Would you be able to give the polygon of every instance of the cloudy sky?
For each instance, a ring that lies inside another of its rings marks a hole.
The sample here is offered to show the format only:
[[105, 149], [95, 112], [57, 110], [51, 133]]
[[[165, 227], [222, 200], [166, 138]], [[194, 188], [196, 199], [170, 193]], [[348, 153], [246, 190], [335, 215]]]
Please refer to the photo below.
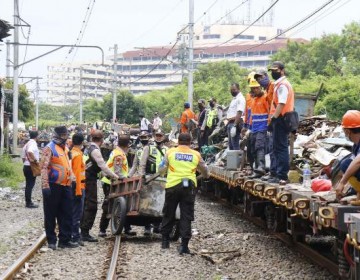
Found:
[[[137, 47], [145, 47], [173, 43], [177, 32], [189, 21], [188, 10], [188, 0], [95, 0], [23, 0], [19, 0], [20, 14], [21, 18], [31, 25], [29, 43], [60, 44], [74, 44], [78, 38], [85, 15], [89, 20], [81, 41], [81, 45], [97, 45], [102, 47], [106, 54], [111, 54], [110, 48], [116, 43], [119, 47], [119, 51], [125, 51]], [[327, 8], [289, 34], [293, 37], [309, 38], [318, 37], [325, 33], [339, 33], [345, 24], [355, 21], [360, 21], [360, 1], [352, 0], [334, 0]], [[285, 29], [303, 18], [329, 0], [279, 0], [274, 8], [273, 21], [274, 26]], [[67, 61], [100, 60], [100, 55], [98, 51], [81, 49], [68, 55], [68, 49], [64, 49], [40, 59], [25, 66], [22, 70], [22, 76], [36, 76], [45, 77], [47, 64], [63, 62], [67, 56]], [[247, 0], [195, 0], [195, 20], [199, 22], [212, 23]], [[270, 6], [270, 0], [251, 0], [250, 9], [250, 15], [253, 20]], [[13, 22], [13, 0], [1, 0], [0, 18]], [[234, 20], [241, 20], [247, 18], [249, 6], [246, 2], [229, 15]], [[41, 54], [51, 49], [40, 47], [30, 47], [27, 49], [26, 60]], [[0, 45], [0, 76], [5, 76], [5, 65], [6, 49], [5, 45]], [[24, 27], [20, 35], [20, 43], [26, 43], [28, 28]], [[25, 47], [20, 47], [20, 62], [24, 61]]]

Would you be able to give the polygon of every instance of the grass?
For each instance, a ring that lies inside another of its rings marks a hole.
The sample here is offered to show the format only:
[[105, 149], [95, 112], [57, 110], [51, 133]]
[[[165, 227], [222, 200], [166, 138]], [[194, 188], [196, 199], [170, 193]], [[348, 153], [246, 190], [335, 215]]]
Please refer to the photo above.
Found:
[[19, 187], [19, 183], [23, 182], [24, 178], [22, 170], [22, 163], [17, 160], [13, 160], [9, 157], [7, 156], [4, 156], [0, 157], [0, 187], [10, 187], [14, 189], [18, 189]]

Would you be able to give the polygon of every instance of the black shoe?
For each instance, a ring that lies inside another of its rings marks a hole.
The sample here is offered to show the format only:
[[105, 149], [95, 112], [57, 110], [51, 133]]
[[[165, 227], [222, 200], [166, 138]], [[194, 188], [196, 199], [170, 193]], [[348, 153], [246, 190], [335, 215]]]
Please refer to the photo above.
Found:
[[270, 179], [269, 178], [268, 183], [279, 184], [280, 180], [279, 178], [274, 177]]
[[267, 181], [276, 177], [271, 174], [269, 172], [268, 174], [261, 177], [262, 182], [263, 181]]
[[130, 231], [125, 231], [124, 234], [130, 236], [136, 236], [136, 232]]
[[169, 249], [170, 247], [170, 242], [167, 240], [165, 240], [167, 241], [163, 240], [161, 245], [161, 249]]
[[180, 245], [178, 249], [178, 251], [180, 255], [185, 254], [191, 254], [190, 250], [189, 250], [188, 246]]
[[263, 168], [259, 167], [260, 168], [256, 168], [255, 167], [254, 172], [262, 176], [265, 175], [266, 172], [265, 171]]
[[59, 248], [74, 248], [79, 247], [79, 243], [71, 241], [69, 241], [65, 243], [59, 242], [58, 245]]
[[98, 237], [100, 237], [105, 238], [107, 235], [105, 231], [100, 231], [98, 235]]
[[76, 240], [72, 240], [72, 242], [77, 243], [78, 243], [79, 246], [85, 246], [84, 242], [80, 239]]
[[158, 226], [153, 228], [153, 233], [155, 233], [159, 234], [160, 232], [160, 227]]
[[27, 203], [26, 206], [26, 208], [37, 208], [40, 207], [32, 202], [31, 203]]
[[56, 250], [56, 244], [50, 244], [52, 243], [48, 244], [48, 248], [52, 250]]
[[150, 236], [151, 234], [151, 229], [149, 228], [145, 228], [144, 232], [144, 236]]
[[248, 177], [248, 179], [256, 179], [261, 178], [262, 175], [258, 173], [254, 172], [251, 176]]
[[98, 239], [92, 236], [88, 233], [86, 234], [82, 234], [81, 237], [82, 241], [91, 242], [98, 242]]

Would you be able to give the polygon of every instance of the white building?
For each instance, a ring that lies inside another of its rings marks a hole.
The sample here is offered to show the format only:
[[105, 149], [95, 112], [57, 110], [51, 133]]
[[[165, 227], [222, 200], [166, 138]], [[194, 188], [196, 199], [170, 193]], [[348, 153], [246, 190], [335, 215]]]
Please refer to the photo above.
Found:
[[[265, 42], [275, 36], [282, 31], [270, 26], [252, 26], [243, 32], [248, 26], [231, 24], [220, 24], [211, 26], [194, 26], [194, 67], [203, 64], [225, 60], [234, 62], [245, 68], [265, 68], [270, 62], [270, 57], [280, 49], [286, 47], [288, 39], [284, 37]], [[118, 55], [117, 64], [118, 82], [122, 88], [128, 89], [135, 94], [142, 94], [154, 90], [159, 90], [176, 85], [182, 81], [182, 77], [187, 74], [187, 35], [183, 34], [175, 48], [168, 46], [149, 47], [127, 51]], [[89, 63], [67, 66], [51, 65], [48, 69], [48, 93], [51, 103], [62, 105], [79, 99], [80, 67], [83, 66], [83, 98], [100, 98], [110, 91], [112, 82], [112, 64], [115, 57], [109, 56], [107, 66], [88, 65]], [[303, 39], [291, 39], [301, 42], [307, 42]]]

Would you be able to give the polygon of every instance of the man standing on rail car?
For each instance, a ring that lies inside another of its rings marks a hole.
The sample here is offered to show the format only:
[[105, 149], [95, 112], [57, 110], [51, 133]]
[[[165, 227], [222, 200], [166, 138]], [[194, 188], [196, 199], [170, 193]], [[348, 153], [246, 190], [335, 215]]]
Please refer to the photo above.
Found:
[[227, 118], [228, 122], [227, 127], [229, 147], [229, 150], [240, 150], [240, 133], [243, 125], [242, 122], [242, 114], [245, 113], [245, 99], [240, 91], [239, 84], [233, 83], [230, 88], [230, 91], [233, 98], [229, 106], [227, 113]]
[[[254, 76], [256, 80], [261, 86], [265, 91], [265, 94], [267, 98], [267, 100], [269, 104], [269, 108], [271, 108], [273, 99], [274, 89], [274, 82], [270, 80], [266, 71], [264, 70], [258, 70]], [[273, 151], [273, 141], [272, 132], [268, 132], [268, 150], [270, 157], [270, 169], [268, 174], [261, 177], [261, 180], [266, 181], [275, 177], [276, 177], [276, 165], [275, 167], [276, 160], [275, 155]]]
[[348, 110], [343, 117], [342, 122], [343, 129], [346, 137], [348, 139], [354, 143], [351, 158], [346, 159], [342, 161], [340, 167], [343, 173], [342, 179], [339, 182], [336, 188], [336, 193], [339, 198], [343, 195], [343, 191], [346, 184], [349, 182], [354, 189], [356, 190], [357, 194], [357, 198], [355, 201], [351, 201], [351, 204], [355, 206], [360, 206], [360, 111], [356, 110]]
[[294, 111], [294, 92], [292, 87], [285, 75], [285, 67], [283, 63], [276, 60], [268, 70], [271, 71], [271, 75], [274, 80], [274, 93], [270, 111], [271, 119], [269, 124], [269, 128], [272, 132], [273, 140], [273, 151], [276, 156], [275, 161], [276, 173], [276, 177], [268, 180], [269, 183], [285, 183], [288, 179], [288, 172], [290, 168], [289, 155], [289, 131], [285, 128], [284, 115], [287, 113]]
[[71, 185], [75, 178], [72, 172], [69, 156], [69, 151], [66, 145], [66, 142], [68, 138], [68, 132], [66, 126], [59, 126], [54, 128], [54, 138], [43, 150], [41, 162], [41, 170], [42, 188], [44, 211], [46, 238], [47, 236], [48, 246], [50, 249], [55, 250], [56, 248], [57, 237], [55, 232], [56, 222], [57, 221], [59, 228], [59, 239], [58, 248], [71, 248], [78, 247], [79, 244], [71, 241], [72, 227], [72, 198], [73, 200]]
[[162, 126], [162, 121], [160, 117], [159, 116], [158, 112], [155, 112], [154, 117], [153, 124], [152, 124], [154, 132], [159, 131], [157, 130], [161, 130]]
[[[130, 136], [126, 134], [119, 134], [118, 139], [118, 146], [112, 151], [108, 160], [106, 164], [117, 176], [118, 174], [119, 179], [123, 179], [128, 177], [129, 171], [127, 157], [128, 149], [129, 151]], [[102, 206], [102, 210], [103, 210], [100, 222], [100, 231], [98, 235], [100, 237], [106, 237], [106, 230], [109, 224], [110, 219], [107, 218], [109, 201], [108, 197], [110, 192], [110, 188], [111, 182], [108, 178], [104, 177], [101, 180], [103, 184], [104, 200]]]
[[72, 182], [73, 203], [72, 208], [73, 219], [72, 222], [72, 241], [77, 243], [82, 246], [84, 245], [80, 235], [80, 223], [83, 212], [84, 201], [85, 195], [85, 165], [83, 157], [82, 146], [84, 139], [83, 133], [75, 133], [72, 137], [71, 161], [72, 168], [76, 181]]
[[184, 105], [184, 110], [181, 115], [180, 124], [180, 133], [190, 132], [188, 133], [190, 133], [194, 126], [194, 124], [192, 121], [192, 120], [196, 120], [196, 116], [194, 112], [191, 110], [189, 102], [185, 102]]
[[178, 138], [179, 147], [169, 149], [159, 167], [159, 172], [164, 173], [167, 171], [167, 176], [165, 200], [163, 211], [163, 215], [161, 231], [162, 235], [162, 249], [169, 249], [169, 237], [173, 227], [175, 218], [175, 212], [180, 203], [180, 225], [181, 245], [179, 248], [179, 254], [191, 254], [188, 245], [191, 235], [191, 223], [194, 219], [195, 189], [197, 185], [196, 170], [198, 169], [205, 178], [209, 177], [208, 169], [204, 161], [201, 157], [200, 153], [190, 148], [191, 140], [191, 135], [188, 133], [181, 133]]
[[86, 161], [85, 184], [85, 197], [84, 212], [80, 226], [81, 230], [81, 237], [83, 241], [93, 242], [97, 242], [98, 240], [90, 234], [90, 231], [93, 226], [96, 216], [97, 210], [97, 186], [98, 174], [102, 171], [105, 175], [113, 179], [117, 179], [119, 178], [106, 164], [101, 153], [100, 148], [104, 140], [103, 133], [99, 130], [94, 130], [91, 134], [91, 141], [85, 153], [88, 158]]

